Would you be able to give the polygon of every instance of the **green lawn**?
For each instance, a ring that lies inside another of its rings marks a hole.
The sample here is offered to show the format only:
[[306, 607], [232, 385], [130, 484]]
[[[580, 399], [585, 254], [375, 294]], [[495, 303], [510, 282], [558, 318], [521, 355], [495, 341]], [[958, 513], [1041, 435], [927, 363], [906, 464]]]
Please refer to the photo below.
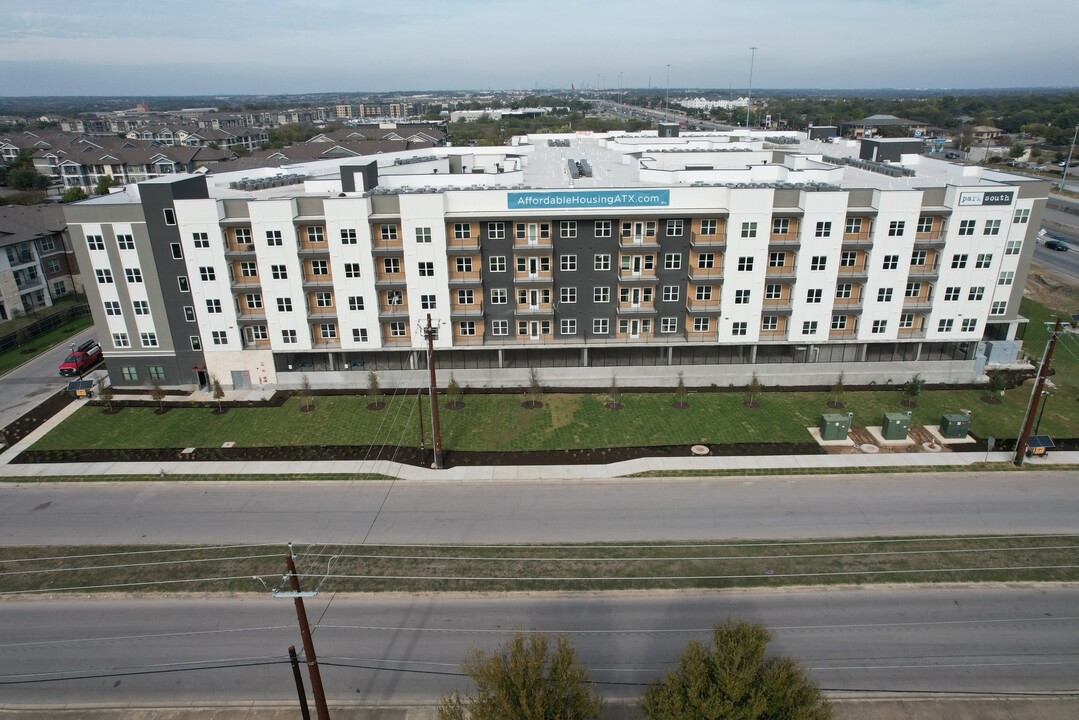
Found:
[[[1079, 422], [1079, 408], [1076, 401], [1079, 397], [1079, 335], [1068, 333], [1062, 335], [1058, 341], [1052, 362], [1055, 373], [1050, 379], [1056, 386], [1045, 405], [1040, 431], [1065, 437], [1079, 437], [1079, 433], [1072, 430], [1066, 433], [1066, 429], [1075, 427]], [[1032, 357], [1040, 359], [1044, 352], [1054, 316], [1066, 321], [1072, 313], [1079, 312], [1079, 307], [1057, 312], [1024, 298], [1020, 312], [1030, 320], [1024, 339], [1024, 350]], [[1022, 402], [1028, 401], [1031, 384], [1027, 383], [1022, 389]], [[1010, 397], [1019, 395], [1019, 388], [1008, 393]]]
[[[52, 351], [55, 346], [68, 343], [71, 335], [93, 324], [93, 318], [89, 315], [85, 315], [68, 322], [64, 325], [53, 330], [28, 342], [27, 346], [35, 348], [35, 352], [23, 354], [22, 350], [27, 348], [17, 348], [4, 353], [0, 354], [0, 376], [25, 362], [44, 353]], [[57, 354], [57, 366], [64, 359]]]
[[[758, 409], [746, 409], [740, 392], [691, 392], [688, 410], [672, 408], [673, 393], [622, 393], [623, 410], [606, 410], [602, 394], [544, 394], [542, 410], [522, 409], [523, 395], [464, 395], [465, 409], [441, 412], [444, 449], [492, 451], [560, 449], [705, 443], [809, 442], [808, 427], [817, 425], [830, 394], [824, 389], [816, 392], [764, 392]], [[216, 447], [227, 441], [246, 446], [341, 444], [346, 445], [419, 445], [416, 398], [387, 396], [385, 410], [369, 412], [365, 396], [316, 397], [316, 411], [301, 414], [297, 398], [291, 398], [280, 408], [235, 408], [223, 415], [213, 415], [209, 409], [173, 409], [159, 417], [150, 408], [125, 408], [117, 415], [104, 415], [99, 407], [84, 407], [34, 446], [35, 450], [93, 448]], [[1000, 405], [985, 405], [981, 390], [923, 391], [913, 412], [913, 424], [936, 424], [943, 413], [972, 409], [972, 432], [982, 437], [1013, 438], [1018, 435], [1031, 384], [1009, 391]], [[1079, 437], [1079, 415], [1074, 404], [1078, 394], [1079, 344], [1071, 337], [1062, 340], [1055, 355], [1057, 392], [1048, 402], [1040, 430], [1058, 437]], [[844, 393], [844, 412], [853, 412], [855, 425], [879, 425], [884, 412], [905, 411], [897, 388]], [[1026, 352], [1039, 357], [1044, 347], [1049, 309], [1024, 300], [1024, 313], [1032, 319], [1026, 335]], [[430, 423], [425, 399], [424, 420], [429, 439]]]

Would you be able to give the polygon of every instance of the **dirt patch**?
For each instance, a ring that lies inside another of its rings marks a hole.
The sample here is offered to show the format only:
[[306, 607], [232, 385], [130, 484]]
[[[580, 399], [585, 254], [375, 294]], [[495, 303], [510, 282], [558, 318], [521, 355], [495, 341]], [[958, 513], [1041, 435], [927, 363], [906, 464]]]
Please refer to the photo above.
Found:
[[222, 415], [227, 414], [229, 408], [225, 407], [221, 407], [219, 408], [215, 408], [211, 410], [211, 415]]
[[999, 405], [1003, 403], [1003, 399], [999, 396], [983, 395], [981, 398], [982, 402], [988, 405]]
[[844, 408], [844, 404], [842, 402], [830, 400], [826, 402], [826, 406], [831, 409], [840, 409]]
[[742, 406], [749, 409], [754, 409], [759, 408], [760, 404], [755, 401], [743, 401]]
[[604, 407], [609, 410], [620, 410], [624, 408], [624, 404], [619, 402], [610, 402], [604, 403]]
[[900, 403], [903, 407], [910, 408], [918, 408], [917, 402], [912, 400], [905, 399], [900, 401]]
[[679, 410], [684, 410], [689, 408], [689, 403], [684, 401], [675, 401], [672, 403], [672, 407]]
[[465, 407], [465, 403], [462, 401], [456, 400], [458, 401], [450, 401], [445, 403], [444, 407], [449, 410], [453, 410], [455, 411], [463, 409]]
[[170, 408], [166, 406], [162, 407], [154, 408], [153, 414], [160, 416], [165, 414], [169, 412]]
[[533, 400], [529, 400], [521, 403], [521, 407], [525, 409], [532, 410], [544, 408], [544, 404], [540, 401]]
[[386, 403], [380, 401], [366, 404], [366, 409], [372, 411], [378, 411], [382, 410], [386, 407]]

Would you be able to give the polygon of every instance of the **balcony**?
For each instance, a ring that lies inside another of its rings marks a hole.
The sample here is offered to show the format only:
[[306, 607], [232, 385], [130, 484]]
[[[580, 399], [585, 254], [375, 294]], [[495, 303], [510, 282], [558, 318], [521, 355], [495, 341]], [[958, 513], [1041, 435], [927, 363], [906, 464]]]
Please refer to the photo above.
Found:
[[939, 277], [939, 268], [935, 265], [931, 266], [910, 266], [908, 273], [908, 278], [915, 279], [935, 279]]
[[759, 333], [759, 340], [772, 340], [770, 341], [784, 340], [788, 340], [788, 333], [786, 329], [766, 330], [761, 330]]
[[478, 270], [470, 272], [459, 272], [453, 271], [449, 273], [448, 282], [451, 285], [480, 285], [482, 282], [482, 277], [480, 272]]
[[[553, 274], [549, 271], [542, 271], [537, 273], [519, 272], [515, 271], [513, 278], [516, 285], [529, 284], [549, 284], [553, 283]], [[452, 275], [450, 282], [453, 283]]]
[[241, 257], [253, 257], [255, 254], [255, 245], [252, 243], [238, 243], [230, 242], [226, 244], [225, 253], [226, 258]]
[[943, 232], [933, 232], [931, 233], [916, 233], [914, 247], [919, 249], [928, 248], [940, 248], [945, 246], [946, 240]]
[[619, 302], [616, 309], [618, 314], [623, 315], [654, 315], [658, 312], [653, 303], [649, 302], [644, 302], [635, 304], [628, 302]]
[[407, 304], [396, 304], [392, 305], [380, 303], [378, 310], [379, 319], [399, 319], [403, 318], [407, 319], [409, 316], [409, 310]]
[[900, 328], [897, 333], [897, 338], [902, 339], [924, 339], [926, 336], [926, 330], [923, 328], [919, 329], [915, 328]]
[[480, 247], [480, 239], [478, 235], [474, 235], [464, 238], [450, 237], [447, 242], [447, 250], [451, 252], [455, 251], [470, 250], [478, 250]]
[[865, 263], [861, 263], [853, 266], [842, 266], [838, 269], [837, 276], [842, 279], [866, 278], [868, 274], [868, 265]]
[[376, 284], [391, 285], [403, 285], [407, 282], [403, 272], [388, 273], [383, 269], [376, 269], [375, 278]]
[[265, 308], [251, 308], [241, 305], [241, 306], [236, 313], [238, 321], [261, 321], [266, 319]]
[[873, 243], [871, 233], [867, 232], [860, 232], [858, 233], [844, 233], [842, 240], [842, 246], [845, 248], [871, 247]]
[[904, 297], [903, 302], [903, 309], [906, 311], [913, 311], [918, 310], [927, 311], [932, 310], [933, 302], [931, 296], [923, 296], [913, 297]]
[[857, 337], [857, 328], [853, 327], [840, 329], [833, 329], [829, 330], [828, 337], [829, 340], [853, 338]]
[[654, 269], [644, 270], [635, 272], [630, 269], [620, 269], [618, 272], [618, 279], [622, 281], [643, 282], [650, 282], [654, 283], [658, 280]]
[[688, 277], [691, 279], [720, 279], [723, 275], [722, 265], [717, 262], [716, 266], [709, 268], [700, 268], [695, 265], [691, 265], [688, 270]]
[[469, 304], [461, 304], [454, 302], [451, 303], [450, 310], [451, 317], [456, 318], [473, 318], [483, 315], [483, 303], [479, 301]]
[[690, 232], [690, 246], [696, 248], [700, 247], [715, 248], [720, 248], [725, 246], [726, 239], [725, 236], [725, 228], [719, 228], [716, 234], [701, 235], [700, 233]]
[[515, 316], [520, 317], [553, 317], [554, 313], [553, 305], [549, 303], [541, 303], [537, 305], [519, 304], [515, 306], [514, 311]]
[[770, 266], [766, 268], [766, 280], [793, 279], [797, 277], [797, 272], [793, 264], [789, 266]]
[[644, 234], [619, 235], [619, 247], [623, 249], [641, 248], [642, 249], [657, 249], [660, 245], [656, 235], [649, 236]]
[[328, 274], [322, 275], [313, 275], [305, 274], [301, 282], [303, 289], [328, 288], [333, 288], [332, 276]]
[[261, 287], [260, 279], [257, 276], [251, 277], [242, 276], [231, 279], [231, 288], [234, 290], [248, 290], [257, 289]]
[[800, 238], [796, 233], [792, 232], [791, 233], [781, 234], [770, 234], [768, 242], [770, 246], [781, 246], [785, 247], [790, 246], [796, 246], [800, 245]]
[[377, 255], [390, 255], [403, 253], [403, 244], [401, 238], [385, 239], [376, 234], [372, 236], [372, 252]]
[[864, 300], [861, 296], [856, 298], [835, 298], [833, 301], [833, 311], [861, 312]]
[[717, 313], [721, 310], [719, 297], [709, 300], [698, 300], [694, 298], [687, 299], [686, 306], [687, 312], [698, 313]]
[[762, 313], [788, 313], [792, 311], [792, 300], [788, 297], [783, 297], [776, 299], [765, 299], [762, 303]]
[[301, 257], [328, 257], [330, 252], [327, 243], [301, 243], [297, 249], [297, 254]]

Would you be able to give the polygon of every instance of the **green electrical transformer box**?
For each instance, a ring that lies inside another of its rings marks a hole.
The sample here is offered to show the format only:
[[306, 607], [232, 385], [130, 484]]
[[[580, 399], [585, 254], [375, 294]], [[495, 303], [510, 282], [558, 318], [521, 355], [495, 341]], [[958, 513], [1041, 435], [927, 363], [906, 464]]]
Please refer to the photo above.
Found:
[[821, 414], [820, 433], [822, 440], [846, 440], [850, 427], [850, 416], [846, 414]]
[[940, 432], [942, 437], [949, 439], [962, 439], [966, 437], [969, 431], [970, 419], [969, 415], [961, 413], [943, 414], [940, 424]]
[[885, 413], [882, 426], [882, 437], [886, 440], [895, 440], [899, 441], [907, 439], [910, 423], [910, 417], [907, 413], [897, 412]]

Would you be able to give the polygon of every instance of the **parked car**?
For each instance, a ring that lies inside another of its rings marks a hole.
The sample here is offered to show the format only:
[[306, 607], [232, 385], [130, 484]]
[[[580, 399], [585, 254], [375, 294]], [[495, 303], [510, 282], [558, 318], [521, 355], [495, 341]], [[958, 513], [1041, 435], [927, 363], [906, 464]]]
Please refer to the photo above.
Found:
[[1045, 246], [1046, 248], [1058, 251], [1069, 251], [1069, 244], [1059, 239], [1052, 238], [1045, 241]]
[[945, 153], [945, 159], [957, 159], [961, 157], [961, 154], [957, 152], [952, 151]]

